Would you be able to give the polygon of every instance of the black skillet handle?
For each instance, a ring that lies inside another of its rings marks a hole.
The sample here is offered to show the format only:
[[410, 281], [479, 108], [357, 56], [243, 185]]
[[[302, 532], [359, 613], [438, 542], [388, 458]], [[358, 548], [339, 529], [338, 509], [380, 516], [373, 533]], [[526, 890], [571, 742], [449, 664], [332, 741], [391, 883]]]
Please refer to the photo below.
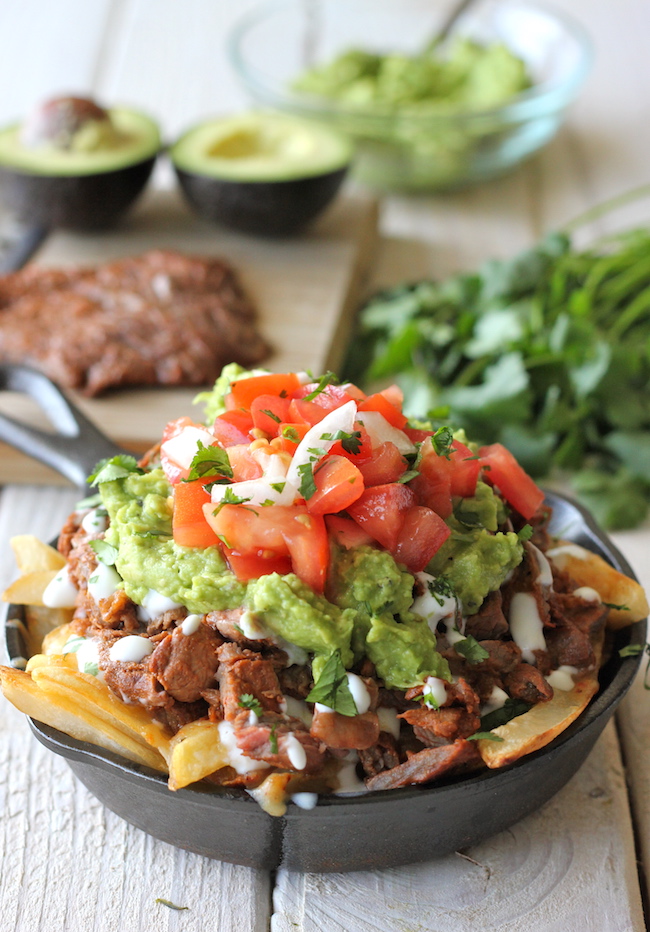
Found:
[[100, 459], [128, 452], [117, 445], [99, 430], [78, 408], [74, 406], [51, 380], [41, 373], [27, 367], [11, 365], [0, 365], [0, 391], [20, 392], [28, 395], [38, 403], [53, 425], [55, 432], [50, 432], [26, 425], [4, 414], [0, 414], [0, 440], [57, 471], [79, 487], [87, 488], [87, 479]]

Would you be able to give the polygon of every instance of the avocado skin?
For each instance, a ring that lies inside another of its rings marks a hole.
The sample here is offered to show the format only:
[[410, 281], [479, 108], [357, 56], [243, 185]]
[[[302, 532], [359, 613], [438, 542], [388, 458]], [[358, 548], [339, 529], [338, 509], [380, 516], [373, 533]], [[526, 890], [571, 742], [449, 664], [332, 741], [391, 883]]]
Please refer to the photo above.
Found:
[[50, 229], [61, 228], [83, 231], [101, 230], [113, 226], [141, 193], [149, 180], [157, 155], [116, 170], [87, 175], [69, 176], [29, 173], [7, 167], [0, 167], [0, 187], [4, 202], [20, 219], [34, 225]]
[[347, 173], [347, 166], [319, 175], [296, 179], [276, 181], [233, 181], [192, 173], [175, 166], [178, 181], [189, 205], [202, 218], [246, 233], [264, 236], [286, 236], [297, 232], [320, 214], [336, 195]]

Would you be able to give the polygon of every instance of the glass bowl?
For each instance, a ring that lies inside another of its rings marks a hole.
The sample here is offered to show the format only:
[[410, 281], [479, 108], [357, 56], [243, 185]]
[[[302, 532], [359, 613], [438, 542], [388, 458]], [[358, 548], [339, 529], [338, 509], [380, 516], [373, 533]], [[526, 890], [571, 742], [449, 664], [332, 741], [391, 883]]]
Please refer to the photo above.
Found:
[[233, 68], [254, 101], [260, 106], [325, 121], [348, 133], [356, 143], [355, 177], [374, 188], [393, 190], [431, 190], [460, 187], [502, 174], [538, 150], [553, 137], [589, 71], [592, 60], [591, 42], [581, 26], [563, 14], [526, 0], [479, 0], [458, 19], [447, 41], [463, 36], [484, 44], [502, 43], [524, 61], [533, 85], [495, 108], [469, 111], [441, 107], [424, 111], [412, 105], [380, 109], [307, 94], [293, 89], [294, 81], [307, 69], [330, 62], [337, 55], [354, 47], [376, 53], [397, 52], [412, 56], [423, 50], [439, 26], [440, 13], [429, 0], [346, 0], [344, 7], [339, 0], [270, 0], [238, 21], [228, 39], [228, 53]]

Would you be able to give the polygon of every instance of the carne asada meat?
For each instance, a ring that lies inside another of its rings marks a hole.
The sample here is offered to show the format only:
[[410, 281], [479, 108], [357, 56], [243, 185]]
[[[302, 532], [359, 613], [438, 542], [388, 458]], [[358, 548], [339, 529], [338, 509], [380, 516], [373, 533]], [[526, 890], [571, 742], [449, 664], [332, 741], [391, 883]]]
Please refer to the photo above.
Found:
[[63, 387], [77, 389], [90, 397], [125, 385], [164, 385], [189, 386], [213, 384], [223, 365], [234, 361], [244, 365], [256, 365], [269, 355], [269, 347], [256, 329], [255, 312], [231, 267], [221, 259], [190, 256], [169, 250], [152, 250], [139, 256], [120, 259], [95, 268], [48, 269], [31, 266], [0, 278], [0, 361], [36, 367]]

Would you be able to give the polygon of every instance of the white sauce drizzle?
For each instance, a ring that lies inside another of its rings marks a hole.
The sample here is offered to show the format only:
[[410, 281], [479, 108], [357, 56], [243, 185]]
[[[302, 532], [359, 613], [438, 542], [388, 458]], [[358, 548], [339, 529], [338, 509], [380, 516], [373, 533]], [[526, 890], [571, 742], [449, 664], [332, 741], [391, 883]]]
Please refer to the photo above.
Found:
[[359, 778], [356, 771], [356, 767], [358, 763], [358, 753], [354, 750], [349, 752], [345, 758], [341, 761], [341, 765], [337, 775], [337, 785], [334, 791], [334, 795], [343, 795], [349, 793], [354, 793], [367, 792], [365, 785]]
[[445, 681], [437, 677], [427, 676], [424, 682], [423, 696], [425, 705], [429, 708], [438, 709], [443, 705], [447, 698], [447, 693]]
[[576, 667], [566, 665], [562, 665], [545, 678], [552, 688], [562, 691], [569, 691], [574, 688], [575, 683], [573, 677], [578, 672]]
[[94, 509], [84, 516], [81, 523], [81, 528], [88, 534], [92, 534], [105, 531], [108, 526], [108, 518], [104, 509]]
[[434, 576], [424, 572], [420, 572], [414, 575], [424, 591], [414, 599], [411, 610], [425, 618], [431, 630], [434, 634], [438, 623], [451, 616], [452, 622], [457, 608], [456, 598], [447, 596], [443, 598], [442, 604], [432, 593], [430, 587], [436, 580]]
[[401, 720], [397, 716], [397, 710], [389, 707], [378, 707], [377, 712], [379, 722], [380, 730], [392, 735], [395, 739], [399, 738], [401, 724]]
[[109, 598], [120, 587], [122, 580], [118, 573], [113, 566], [109, 566], [100, 562], [92, 573], [88, 580], [87, 588], [89, 593], [98, 604], [101, 599]]
[[481, 707], [481, 716], [488, 714], [493, 711], [502, 708], [509, 697], [507, 693], [501, 688], [495, 685], [493, 688], [489, 698]]
[[546, 650], [546, 644], [543, 632], [543, 624], [539, 614], [536, 599], [530, 592], [518, 592], [513, 595], [510, 608], [510, 628], [513, 639], [522, 652], [522, 659], [530, 664], [535, 662], [534, 650]]
[[553, 577], [551, 565], [544, 553], [535, 546], [531, 544], [531, 547], [534, 552], [538, 562], [539, 568], [539, 574], [536, 580], [539, 583], [544, 586], [551, 587], [553, 583]]
[[176, 602], [153, 589], [149, 589], [137, 611], [138, 618], [142, 621], [150, 621], [162, 614], [171, 610], [182, 607], [181, 603]]
[[366, 686], [361, 677], [353, 673], [347, 672], [348, 685], [358, 713], [363, 714], [369, 710], [371, 702], [371, 697], [369, 691]]
[[573, 591], [573, 596], [574, 595], [586, 601], [601, 602], [601, 596], [596, 590], [588, 586], [582, 586]]
[[140, 662], [154, 651], [154, 646], [148, 638], [137, 635], [126, 635], [115, 642], [111, 647], [109, 651], [109, 657], [112, 661], [125, 662]]
[[196, 614], [189, 614], [182, 622], [180, 626], [183, 634], [189, 636], [196, 633], [199, 629], [201, 625], [202, 615]]
[[42, 596], [43, 604], [48, 607], [57, 608], [74, 608], [78, 592], [75, 586], [69, 578], [68, 567], [64, 566], [53, 578], [48, 584], [45, 589]]
[[564, 569], [567, 563], [567, 557], [572, 557], [583, 560], [589, 558], [589, 551], [576, 544], [570, 543], [566, 543], [550, 549], [547, 551], [547, 555], [559, 569]]
[[293, 768], [298, 771], [304, 769], [307, 763], [307, 758], [305, 750], [303, 746], [294, 734], [290, 733], [286, 736], [285, 743], [285, 749], [289, 760]]
[[291, 801], [300, 808], [306, 810], [311, 810], [317, 805], [318, 799], [318, 794], [307, 792], [301, 792], [291, 795]]
[[233, 767], [238, 774], [246, 774], [253, 771], [269, 768], [267, 762], [255, 760], [243, 754], [236, 743], [233, 725], [229, 722], [223, 721], [218, 724], [218, 728], [220, 739], [228, 755], [228, 764]]
[[99, 667], [99, 647], [97, 639], [84, 639], [84, 643], [80, 646], [75, 655], [79, 671], [93, 675], [99, 675], [93, 671]]

